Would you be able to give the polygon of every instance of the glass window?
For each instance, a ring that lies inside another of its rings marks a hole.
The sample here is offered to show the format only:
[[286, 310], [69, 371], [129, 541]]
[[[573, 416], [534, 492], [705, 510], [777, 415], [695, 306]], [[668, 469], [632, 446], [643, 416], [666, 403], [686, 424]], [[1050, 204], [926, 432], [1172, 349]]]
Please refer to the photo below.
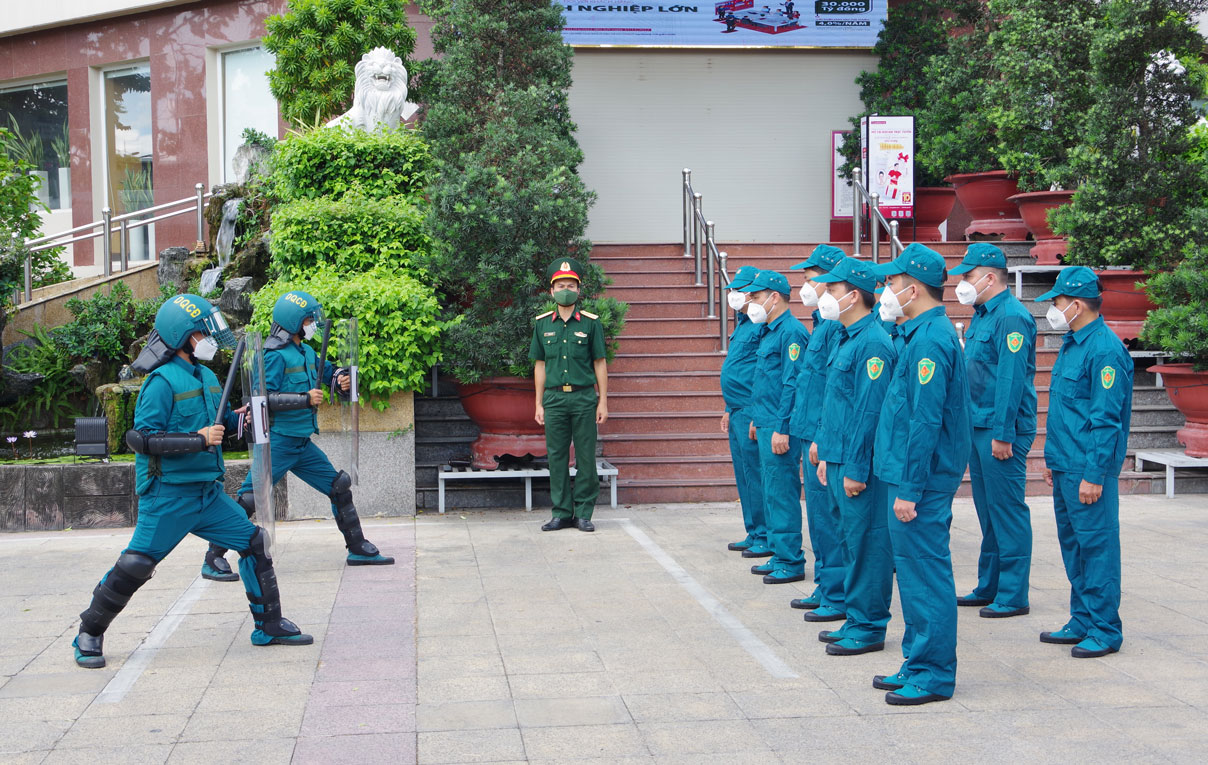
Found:
[[9, 152], [16, 159], [24, 159], [34, 168], [33, 172], [41, 179], [38, 195], [50, 209], [70, 208], [70, 155], [68, 127], [67, 85], [65, 79], [48, 82], [0, 89], [0, 126], [11, 132]]
[[[104, 73], [102, 103], [104, 110], [104, 134], [108, 204], [116, 215], [132, 212], [153, 206], [153, 174], [150, 77], [149, 65], [141, 64]], [[130, 231], [129, 259], [133, 261], [150, 259], [153, 248], [149, 227], [143, 226]], [[115, 237], [113, 253], [118, 253], [120, 245]]]
[[269, 89], [268, 73], [275, 65], [274, 55], [260, 47], [222, 52], [223, 140], [223, 152], [224, 182], [233, 182], [238, 179], [234, 166], [235, 154], [244, 141], [242, 134], [245, 128], [252, 128], [273, 137], [278, 134], [278, 113], [277, 104]]

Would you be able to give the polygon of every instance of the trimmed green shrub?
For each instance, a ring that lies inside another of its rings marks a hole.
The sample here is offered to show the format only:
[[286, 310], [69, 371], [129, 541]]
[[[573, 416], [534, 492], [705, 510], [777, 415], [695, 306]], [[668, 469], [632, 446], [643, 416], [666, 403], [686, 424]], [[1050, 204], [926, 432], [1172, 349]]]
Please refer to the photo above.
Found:
[[164, 300], [174, 295], [170, 287], [162, 287], [160, 296], [145, 300], [137, 300], [128, 286], [120, 281], [114, 283], [109, 291], [97, 290], [87, 299], [71, 298], [64, 305], [74, 318], [71, 322], [54, 330], [54, 336], [62, 348], [73, 357], [85, 361], [94, 359], [113, 364], [125, 364], [128, 360], [128, 350], [134, 341], [149, 332], [153, 325], [155, 315]]
[[1184, 259], [1171, 271], [1154, 274], [1147, 280], [1146, 291], [1151, 300], [1159, 307], [1150, 311], [1141, 335], [1143, 343], [1172, 354], [1174, 362], [1191, 362], [1195, 371], [1208, 371], [1208, 263], [1208, 247], [1188, 245], [1184, 250]]
[[276, 143], [272, 157], [272, 169], [267, 181], [270, 195], [281, 201], [341, 196], [358, 188], [363, 195], [376, 198], [403, 196], [416, 203], [420, 200], [432, 173], [433, 161], [427, 144], [417, 131], [403, 127], [396, 130], [368, 131], [343, 127], [306, 131]]
[[[29, 171], [35, 169], [23, 160], [11, 159], [12, 135], [7, 129], [0, 128], [0, 310], [11, 304], [12, 294], [24, 286], [24, 267], [27, 253], [23, 247], [13, 247], [12, 234], [17, 233], [23, 241], [37, 237], [41, 226], [41, 210], [47, 209], [38, 200], [36, 193], [40, 180]], [[35, 288], [57, 283], [71, 278], [70, 268], [59, 258], [63, 248], [55, 248], [31, 254], [31, 279]]]

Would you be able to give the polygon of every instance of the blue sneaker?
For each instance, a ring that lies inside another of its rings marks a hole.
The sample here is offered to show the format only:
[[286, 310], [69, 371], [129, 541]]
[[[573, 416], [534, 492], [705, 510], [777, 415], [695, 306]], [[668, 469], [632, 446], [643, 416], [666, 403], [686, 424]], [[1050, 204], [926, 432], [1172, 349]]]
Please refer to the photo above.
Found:
[[825, 622], [842, 621], [846, 619], [846, 614], [830, 606], [822, 605], [816, 609], [809, 611], [803, 615], [804, 620], [808, 622]]
[[755, 575], [764, 576], [771, 574], [775, 569], [773, 561], [770, 560], [762, 564], [756, 565], [751, 567], [750, 572]]
[[782, 568], [778, 568], [763, 577], [763, 584], [782, 584], [803, 581], [805, 577], [803, 573], [794, 573], [787, 569]]
[[729, 551], [744, 551], [750, 548], [754, 543], [754, 539], [748, 535], [744, 540], [737, 542], [730, 543], [726, 546]]
[[884, 649], [884, 640], [876, 641], [863, 641], [848, 637], [827, 645], [826, 654], [836, 656], [849, 656], [880, 651]]
[[1088, 637], [1080, 642], [1071, 649], [1071, 655], [1075, 658], [1094, 658], [1104, 656], [1118, 651], [1118, 648], [1109, 646], [1093, 638]]
[[[94, 636], [88, 633], [81, 631], [73, 641], [74, 654], [77, 665], [84, 668], [102, 668], [107, 664], [103, 654], [103, 635]], [[80, 646], [82, 638], [84, 645]]]
[[980, 609], [979, 616], [983, 618], [1007, 618], [1015, 616], [1026, 615], [1030, 613], [1030, 606], [1015, 607], [1003, 605], [996, 602], [988, 605]]
[[950, 699], [952, 697], [931, 693], [915, 685], [907, 684], [897, 690], [887, 693], [885, 699], [889, 705], [918, 705]]
[[1077, 632], [1067, 626], [1057, 631], [1040, 633], [1039, 642], [1054, 644], [1066, 644], [1073, 645], [1082, 642], [1086, 636]]
[[396, 560], [392, 557], [384, 556], [379, 553], [372, 555], [361, 555], [349, 553], [347, 557], [347, 565], [354, 566], [381, 565], [393, 565]]
[[751, 547], [741, 553], [743, 558], [761, 558], [770, 557], [774, 554], [770, 549], [765, 546], [757, 544], [753, 544]]
[[807, 610], [819, 608], [822, 605], [820, 591], [816, 588], [814, 592], [806, 598], [794, 599], [790, 601], [790, 606], [795, 609], [802, 609]]
[[875, 675], [872, 684], [875, 689], [890, 691], [895, 691], [900, 689], [909, 684], [909, 676], [899, 669], [899, 672], [893, 675]]

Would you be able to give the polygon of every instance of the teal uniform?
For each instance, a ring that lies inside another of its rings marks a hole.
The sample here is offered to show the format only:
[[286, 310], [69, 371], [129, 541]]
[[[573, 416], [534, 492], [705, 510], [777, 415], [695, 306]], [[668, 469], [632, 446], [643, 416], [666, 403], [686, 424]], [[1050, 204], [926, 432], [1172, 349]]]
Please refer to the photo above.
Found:
[[[955, 689], [957, 610], [950, 551], [951, 502], [965, 471], [971, 442], [970, 401], [965, 361], [955, 330], [941, 305], [901, 324], [898, 330], [903, 343], [880, 414], [874, 448], [874, 474], [887, 484], [886, 508], [905, 626], [902, 647], [905, 661], [899, 674], [910, 685], [939, 697], [951, 697]], [[896, 520], [892, 508], [898, 497], [916, 503], [917, 517], [907, 523]]]
[[[1029, 607], [1029, 584], [1032, 544], [1030, 510], [1025, 498], [1028, 453], [1035, 438], [1037, 398], [1034, 383], [1035, 370], [1036, 320], [1008, 289], [975, 308], [965, 346], [972, 410], [973, 438], [969, 461], [973, 497], [982, 533], [977, 585], [972, 592], [973, 599], [988, 601], [1009, 610]], [[1013, 456], [1003, 461], [993, 457], [991, 440], [1011, 442]]]
[[751, 399], [756, 372], [758, 347], [765, 325], [754, 323], [739, 311], [735, 317], [736, 325], [730, 337], [728, 349], [720, 374], [720, 385], [729, 419], [728, 435], [731, 455], [747, 538], [740, 545], [752, 553], [763, 553], [768, 544], [763, 492], [761, 483], [758, 445], [748, 437], [751, 423]]
[[[820, 460], [826, 462], [827, 485], [836, 524], [840, 532], [847, 620], [837, 632], [843, 638], [864, 644], [884, 641], [892, 594], [893, 560], [885, 511], [887, 486], [873, 473], [874, 438], [878, 416], [893, 374], [896, 352], [878, 317], [870, 313], [846, 328], [836, 320], [836, 345], [830, 359], [816, 443]], [[854, 497], [848, 497], [844, 489], [844, 477], [868, 485]]]
[[[751, 417], [756, 429], [767, 526], [768, 544], [773, 553], [771, 561], [763, 567], [771, 575], [778, 577], [803, 575], [805, 561], [802, 546], [801, 467], [801, 439], [791, 434], [790, 422], [796, 404], [797, 378], [803, 366], [801, 358], [809, 340], [809, 330], [787, 310], [767, 324], [758, 346], [756, 375], [752, 395]], [[772, 433], [788, 435], [788, 452], [777, 455], [771, 450]]]
[[[843, 612], [845, 608], [844, 585], [845, 569], [838, 522], [838, 511], [827, 488], [820, 483], [813, 465], [806, 458], [804, 466], [806, 524], [814, 559], [813, 576], [818, 599], [821, 605]], [[812, 314], [813, 326], [798, 379], [796, 404], [790, 423], [790, 434], [802, 440], [802, 455], [808, 455], [812, 443], [816, 440], [822, 415], [821, 403], [827, 387], [827, 366], [842, 326], [840, 322], [824, 320], [816, 309]]]
[[[1134, 366], [1125, 346], [1099, 317], [1078, 331], [1066, 333], [1053, 369], [1044, 453], [1047, 467], [1052, 471], [1054, 504], [1061, 551], [1071, 586], [1070, 619], [1065, 628], [1069, 634], [1087, 638], [1116, 651], [1123, 642], [1119, 609], [1121, 590], [1118, 478], [1126, 453], [1130, 424]], [[1081, 481], [1103, 486], [1102, 496], [1094, 503], [1084, 504], [1078, 499]]]

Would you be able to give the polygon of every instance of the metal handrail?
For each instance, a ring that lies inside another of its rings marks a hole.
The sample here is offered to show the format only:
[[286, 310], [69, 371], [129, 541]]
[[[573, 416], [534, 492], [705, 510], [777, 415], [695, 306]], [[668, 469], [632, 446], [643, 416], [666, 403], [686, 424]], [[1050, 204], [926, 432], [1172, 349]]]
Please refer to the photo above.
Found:
[[707, 280], [707, 290], [706, 305], [708, 312], [706, 319], [719, 319], [719, 335], [722, 352], [728, 350], [729, 328], [728, 310], [720, 307], [719, 286], [723, 287], [731, 281], [726, 267], [728, 254], [717, 249], [715, 237], [715, 223], [704, 218], [702, 207], [702, 194], [694, 191], [691, 184], [691, 170], [686, 168], [682, 172], [683, 224], [683, 257], [695, 259], [695, 286], [702, 286], [702, 269]]
[[853, 208], [853, 257], [860, 257], [862, 217], [861, 211], [865, 202], [869, 205], [871, 263], [879, 263], [880, 228], [883, 227], [890, 232], [890, 260], [894, 259], [905, 248], [898, 235], [899, 225], [898, 220], [888, 221], [879, 209], [880, 195], [875, 192], [868, 192], [862, 181], [862, 169], [857, 167], [852, 170]]
[[[114, 216], [108, 207], [102, 208], [102, 219], [58, 233], [22, 241], [18, 232], [13, 233], [14, 248], [24, 249], [26, 253], [24, 268], [24, 303], [32, 300], [32, 253], [101, 237], [103, 242], [104, 277], [112, 275], [113, 255], [110, 236], [119, 233], [119, 259], [121, 273], [129, 269], [129, 231], [148, 225], [196, 210], [197, 236], [195, 249], [202, 249], [204, 245], [204, 202], [213, 195], [204, 191], [205, 185], [197, 182], [194, 196]], [[141, 217], [156, 212], [164, 213], [150, 218]]]

